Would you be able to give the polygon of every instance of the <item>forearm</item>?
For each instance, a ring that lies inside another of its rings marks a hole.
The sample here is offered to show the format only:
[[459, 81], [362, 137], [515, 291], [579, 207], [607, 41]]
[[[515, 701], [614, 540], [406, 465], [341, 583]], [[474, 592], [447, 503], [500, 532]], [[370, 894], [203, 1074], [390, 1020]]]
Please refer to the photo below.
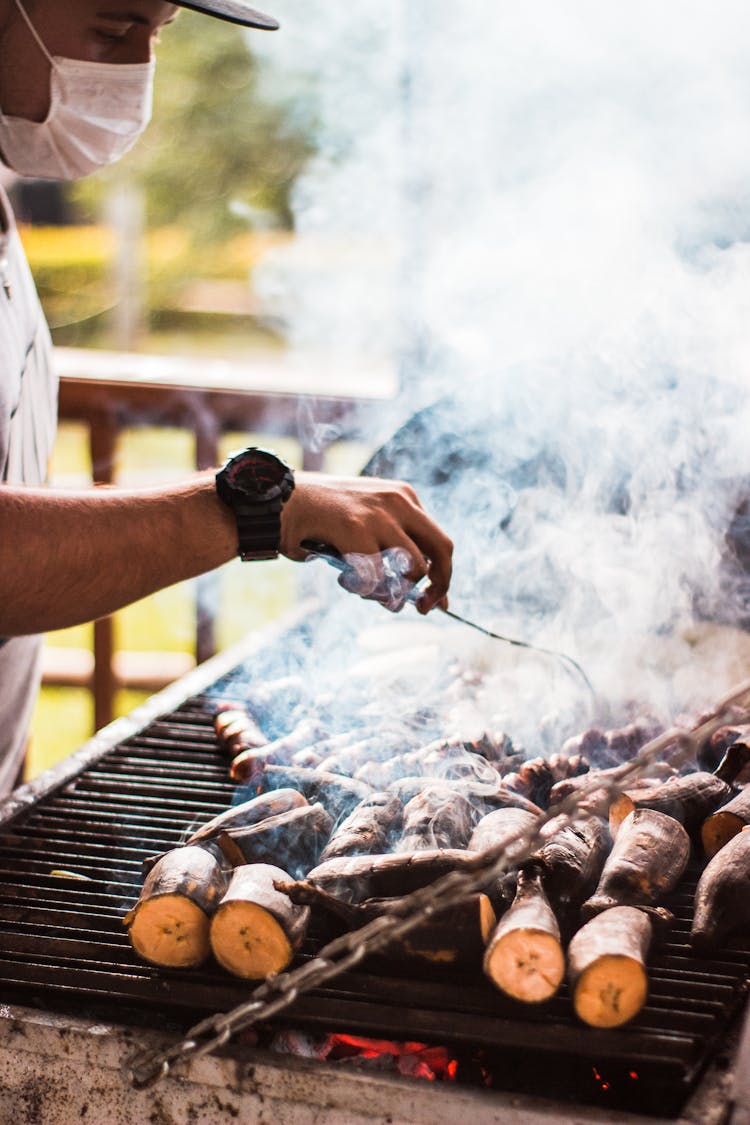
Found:
[[216, 495], [213, 474], [203, 474], [184, 484], [162, 488], [130, 490], [96, 488], [80, 491], [0, 487], [0, 636], [22, 635], [61, 628], [102, 617], [161, 588], [212, 569], [231, 559], [237, 551], [237, 535], [233, 517]]
[[[214, 474], [209, 472], [177, 486], [136, 490], [98, 488], [76, 491], [0, 486], [0, 637], [43, 632], [97, 619], [169, 585], [213, 569], [237, 555], [238, 535], [234, 515], [216, 494]], [[409, 485], [366, 478], [335, 478], [299, 472], [295, 491], [282, 511], [280, 551], [296, 561], [307, 557], [301, 544], [308, 539], [323, 540], [349, 558], [364, 557], [377, 560], [381, 551], [399, 547], [410, 560], [409, 577], [415, 581], [427, 573], [432, 583], [419, 605], [422, 613], [443, 602], [450, 580], [452, 543], [424, 512]], [[356, 591], [379, 601], [376, 564], [370, 586]]]

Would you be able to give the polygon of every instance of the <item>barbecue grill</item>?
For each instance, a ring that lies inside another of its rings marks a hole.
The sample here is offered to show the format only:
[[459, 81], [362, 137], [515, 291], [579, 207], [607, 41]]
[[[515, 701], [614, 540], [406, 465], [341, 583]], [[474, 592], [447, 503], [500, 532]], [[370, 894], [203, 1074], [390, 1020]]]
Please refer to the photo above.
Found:
[[[159, 970], [138, 961], [128, 942], [121, 916], [138, 894], [143, 857], [179, 845], [188, 825], [205, 821], [231, 804], [234, 792], [212, 728], [216, 701], [258, 682], [289, 647], [288, 638], [308, 631], [314, 607], [305, 604], [292, 620], [216, 657], [104, 731], [69, 760], [17, 792], [0, 809], [0, 978], [7, 1025], [0, 1042], [11, 1043], [23, 1028], [24, 1067], [7, 1062], [19, 1053], [0, 1055], [12, 1074], [34, 1084], [25, 1069], [37, 1048], [49, 1078], [50, 1037], [60, 1046], [62, 1029], [84, 1047], [90, 1071], [92, 1027], [124, 1021], [127, 1029], [114, 1038], [121, 1058], [168, 1026], [176, 1036], [204, 1014], [230, 1009], [247, 998], [251, 987], [214, 967], [190, 972]], [[649, 1004], [631, 1025], [613, 1032], [582, 1028], [572, 1016], [565, 991], [537, 1012], [501, 997], [482, 978], [445, 970], [426, 972], [376, 960], [299, 999], [277, 1024], [317, 1035], [337, 1033], [444, 1046], [454, 1061], [455, 1084], [441, 1093], [454, 1106], [452, 1120], [465, 1104], [478, 1119], [492, 1121], [511, 1092], [527, 1106], [529, 1095], [542, 1092], [559, 1102], [573, 1101], [603, 1108], [675, 1117], [691, 1098], [705, 1099], [705, 1068], [725, 1067], [734, 1045], [750, 969], [750, 941], [735, 941], [710, 959], [693, 958], [687, 944], [692, 895], [696, 868], [668, 903], [678, 921], [651, 959]], [[439, 1120], [431, 1093], [419, 1110], [401, 1082], [376, 1075], [343, 1073], [329, 1065], [262, 1055], [240, 1043], [226, 1049], [222, 1060], [194, 1060], [189, 1072], [206, 1096], [262, 1065], [271, 1097], [287, 1064], [302, 1084], [301, 1100], [315, 1103], [314, 1082], [341, 1083], [355, 1101], [346, 1108], [346, 1122], [375, 1104], [385, 1120], [388, 1104], [399, 1121]], [[301, 953], [311, 958], [326, 935], [313, 932]], [[727, 1093], [710, 1099], [712, 1106], [727, 1104]], [[159, 1086], [148, 1097], [169, 1099]], [[277, 713], [272, 720], [283, 730], [285, 716]], [[5, 1077], [5, 1088], [16, 1089], [16, 1079]], [[265, 1042], [277, 1028], [264, 1028]], [[117, 1074], [124, 1097], [126, 1079]]]

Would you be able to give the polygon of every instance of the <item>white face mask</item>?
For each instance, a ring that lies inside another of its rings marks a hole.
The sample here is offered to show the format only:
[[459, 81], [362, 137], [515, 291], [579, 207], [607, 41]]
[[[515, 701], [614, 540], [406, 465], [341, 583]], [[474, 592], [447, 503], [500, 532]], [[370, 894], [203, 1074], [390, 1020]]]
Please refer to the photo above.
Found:
[[0, 109], [0, 151], [6, 164], [22, 176], [64, 180], [78, 179], [116, 161], [131, 149], [148, 124], [151, 115], [155, 61], [142, 64], [116, 64], [91, 62], [50, 55], [20, 1], [14, 1], [40, 48], [52, 66], [50, 110], [45, 121], [35, 122], [22, 118], [5, 116]]

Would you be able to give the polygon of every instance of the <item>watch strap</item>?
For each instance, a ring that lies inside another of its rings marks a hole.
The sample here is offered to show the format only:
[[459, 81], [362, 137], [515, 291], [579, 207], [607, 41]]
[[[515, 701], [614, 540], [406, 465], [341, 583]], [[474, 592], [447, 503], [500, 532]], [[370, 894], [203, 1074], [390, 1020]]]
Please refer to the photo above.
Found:
[[275, 559], [279, 555], [281, 532], [281, 503], [277, 502], [271, 505], [265, 504], [236, 506], [234, 510], [235, 514], [238, 534], [238, 551], [241, 559], [245, 561]]

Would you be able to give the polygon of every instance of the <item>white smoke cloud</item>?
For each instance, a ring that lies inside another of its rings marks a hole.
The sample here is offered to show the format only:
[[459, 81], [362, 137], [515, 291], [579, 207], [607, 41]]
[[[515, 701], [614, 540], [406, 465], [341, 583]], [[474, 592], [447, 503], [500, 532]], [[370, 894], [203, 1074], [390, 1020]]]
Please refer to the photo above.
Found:
[[[740, 614], [718, 582], [723, 536], [739, 493], [732, 481], [750, 474], [746, 435], [750, 421], [750, 11], [734, 0], [697, 5], [542, 1], [524, 5], [478, 0], [460, 6], [445, 0], [275, 0], [283, 31], [262, 40], [269, 81], [306, 91], [321, 149], [296, 190], [297, 246], [270, 269], [267, 284], [301, 355], [323, 352], [356, 371], [373, 361], [397, 368], [403, 378], [402, 415], [449, 392], [486, 424], [484, 441], [492, 456], [424, 494], [458, 542], [454, 605], [553, 647], [569, 649], [587, 665], [603, 693], [617, 700], [635, 693], [665, 711], [707, 697], [739, 669], [735, 633], [711, 649], [713, 674], [707, 676], [696, 658], [696, 595], [727, 621]], [[444, 442], [423, 453], [445, 459]], [[532, 476], [518, 468], [537, 458]]]

